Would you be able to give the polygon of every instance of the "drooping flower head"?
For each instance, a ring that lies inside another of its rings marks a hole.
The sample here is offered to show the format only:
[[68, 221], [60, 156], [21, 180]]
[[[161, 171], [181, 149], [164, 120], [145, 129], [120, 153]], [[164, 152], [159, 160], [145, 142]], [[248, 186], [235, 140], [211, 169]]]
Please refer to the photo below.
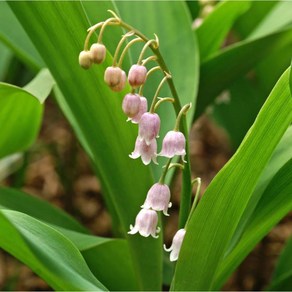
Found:
[[90, 50], [90, 54], [91, 60], [93, 63], [100, 64], [104, 61], [106, 54], [106, 48], [103, 44], [97, 43], [95, 43], [91, 45]]
[[141, 207], [147, 209], [152, 209], [156, 211], [163, 211], [163, 212], [166, 216], [170, 216], [167, 212], [168, 208], [170, 208], [172, 204], [170, 202], [170, 192], [169, 187], [165, 184], [155, 183], [148, 191], [146, 199], [144, 203]]
[[164, 157], [171, 158], [175, 156], [176, 155], [180, 155], [182, 156], [182, 160], [184, 161], [184, 157], [186, 154], [185, 147], [186, 141], [185, 137], [183, 133], [178, 131], [169, 131], [166, 135], [163, 140], [162, 146], [162, 150], [159, 155]]
[[122, 108], [124, 112], [129, 118], [133, 118], [134, 117], [138, 114], [140, 109], [141, 99], [139, 95], [138, 94], [134, 94], [128, 93], [130, 94], [125, 95], [124, 100], [123, 98]]
[[158, 137], [158, 135], [160, 128], [160, 120], [159, 116], [155, 113], [145, 112], [142, 116], [139, 123], [139, 136], [138, 136], [140, 139], [145, 141], [148, 146], [154, 138]]
[[79, 63], [82, 68], [87, 69], [91, 66], [92, 62], [91, 57], [91, 55], [89, 51], [81, 51], [79, 55]]
[[139, 232], [141, 236], [147, 237], [150, 235], [155, 238], [159, 238], [158, 237], [157, 233], [159, 233], [160, 229], [157, 225], [158, 221], [158, 216], [156, 212], [152, 210], [143, 209], [142, 208], [136, 217], [135, 222], [135, 226], [130, 225], [130, 230], [127, 234], [135, 234]]
[[126, 74], [121, 68], [112, 66], [110, 67], [109, 67], [105, 70], [104, 79], [104, 80], [112, 90], [116, 91], [120, 91], [124, 88], [126, 81]]
[[144, 140], [139, 139], [139, 136], [136, 140], [135, 147], [134, 151], [128, 156], [131, 158], [136, 159], [140, 157], [141, 157], [142, 161], [145, 165], [147, 165], [152, 161], [157, 164], [156, 158], [157, 156], [157, 143], [155, 139], [151, 141], [152, 142], [148, 145], [146, 144]]
[[133, 88], [136, 88], [140, 86], [145, 83], [147, 75], [147, 70], [145, 66], [135, 64], [134, 66], [133, 64], [129, 71], [128, 77], [129, 83]]
[[170, 252], [170, 261], [176, 261], [178, 258], [183, 240], [185, 235], [186, 231], [185, 229], [179, 229], [176, 233], [173, 238], [172, 244], [168, 250], [164, 244], [164, 247], [165, 251]]
[[137, 113], [134, 117], [127, 119], [132, 121], [131, 122], [135, 124], [139, 123], [143, 114], [147, 112], [148, 107], [148, 103], [146, 98], [144, 97], [140, 97], [140, 104], [138, 113]]

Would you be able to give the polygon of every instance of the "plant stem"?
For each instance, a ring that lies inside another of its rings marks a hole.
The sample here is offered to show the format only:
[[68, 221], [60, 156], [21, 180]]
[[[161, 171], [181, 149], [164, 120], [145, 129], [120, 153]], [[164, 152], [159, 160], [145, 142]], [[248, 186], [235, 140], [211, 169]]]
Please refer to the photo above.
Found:
[[[186, 119], [183, 119], [181, 125], [181, 132], [185, 135], [186, 139], [186, 158], [187, 162], [185, 165], [183, 172], [183, 176], [181, 196], [181, 203], [179, 217], [179, 223], [180, 229], [184, 227], [187, 220], [189, 211], [191, 206], [191, 195], [192, 197], [191, 188], [191, 174], [189, 154], [189, 137]], [[167, 81], [168, 84], [173, 97], [176, 101], [173, 103], [174, 109], [177, 115], [179, 114], [181, 108], [181, 104], [175, 87], [172, 78], [168, 78]], [[170, 72], [160, 52], [158, 47], [155, 47], [152, 43], [149, 47], [152, 51], [157, 57], [157, 62], [161, 68], [165, 72]], [[134, 33], [146, 42], [149, 40], [146, 36], [136, 29], [121, 20], [120, 23], [121, 26], [130, 31], [134, 30]]]
[[170, 158], [167, 163], [163, 172], [159, 180], [159, 184], [164, 184], [165, 178], [167, 173], [169, 169], [169, 168], [172, 158]]

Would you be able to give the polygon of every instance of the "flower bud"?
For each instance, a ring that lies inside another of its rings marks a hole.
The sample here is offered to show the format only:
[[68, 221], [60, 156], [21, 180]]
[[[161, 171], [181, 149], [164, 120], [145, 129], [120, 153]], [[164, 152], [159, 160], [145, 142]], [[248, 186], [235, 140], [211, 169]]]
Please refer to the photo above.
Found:
[[157, 164], [156, 158], [157, 156], [157, 144], [156, 139], [153, 139], [149, 145], [146, 144], [144, 140], [139, 139], [139, 136], [136, 140], [135, 147], [134, 151], [129, 155], [130, 158], [135, 159], [141, 157], [143, 163], [146, 165], [150, 164], [151, 160], [156, 164]]
[[182, 160], [184, 161], [184, 157], [186, 153], [185, 148], [186, 140], [182, 132], [176, 131], [169, 131], [166, 135], [163, 140], [162, 146], [162, 150], [159, 155], [164, 157], [171, 158], [175, 156], [176, 155], [180, 155], [182, 156]]
[[126, 75], [124, 71], [120, 68], [111, 66], [113, 67], [108, 67], [105, 71], [104, 77], [104, 81], [113, 89], [115, 87], [120, 87], [122, 83], [123, 84], [124, 84], [126, 80]]
[[104, 45], [99, 43], [95, 43], [91, 45], [90, 49], [90, 53], [91, 61], [94, 63], [99, 64], [103, 62], [105, 58], [106, 54], [106, 49]]
[[155, 113], [151, 113], [147, 112], [142, 115], [142, 116], [139, 123], [139, 137], [140, 139], [145, 141], [148, 146], [154, 138], [158, 137], [158, 135], [160, 128], [160, 120], [159, 116]]
[[127, 234], [135, 234], [139, 232], [141, 236], [147, 237], [150, 235], [155, 238], [158, 238], [158, 234], [157, 236], [156, 233], [159, 233], [160, 229], [161, 228], [157, 227], [158, 221], [158, 216], [156, 212], [152, 210], [149, 210], [143, 209], [137, 214], [135, 222], [135, 226], [130, 225], [130, 230]]
[[125, 114], [130, 118], [132, 118], [138, 114], [141, 102], [140, 96], [137, 94], [126, 94], [123, 100], [122, 107], [122, 108]]
[[116, 85], [110, 88], [114, 91], [118, 92], [123, 90], [126, 84], [127, 77], [125, 72], [122, 70], [120, 82]]
[[165, 184], [156, 183], [148, 191], [146, 199], [144, 203], [141, 207], [145, 209], [152, 209], [156, 211], [163, 211], [164, 215], [169, 216], [167, 213], [168, 208], [172, 205], [169, 201], [170, 201], [170, 192], [169, 187]]
[[178, 258], [183, 240], [185, 235], [186, 231], [185, 229], [179, 229], [174, 236], [173, 239], [171, 247], [167, 249], [165, 245], [164, 246], [165, 251], [170, 252], [170, 261], [176, 261]]
[[82, 68], [87, 69], [91, 66], [92, 62], [91, 60], [91, 56], [89, 51], [81, 51], [79, 55], [79, 63]]
[[132, 65], [132, 66], [129, 71], [128, 77], [129, 83], [133, 88], [136, 88], [140, 86], [145, 83], [147, 75], [147, 70], [145, 66], [141, 65]]
[[135, 124], [139, 123], [141, 118], [143, 114], [147, 112], [148, 107], [148, 103], [146, 98], [144, 97], [140, 97], [140, 102], [141, 100], [138, 113], [134, 116], [134, 117], [127, 119], [133, 121], [131, 122]]

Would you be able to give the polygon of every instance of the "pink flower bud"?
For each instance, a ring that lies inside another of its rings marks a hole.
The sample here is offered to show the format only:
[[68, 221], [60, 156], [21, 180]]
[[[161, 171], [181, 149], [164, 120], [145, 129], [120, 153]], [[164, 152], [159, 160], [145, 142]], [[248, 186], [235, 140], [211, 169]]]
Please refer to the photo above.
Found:
[[140, 102], [141, 100], [138, 113], [137, 113], [134, 117], [127, 119], [133, 121], [131, 122], [135, 124], [139, 123], [142, 115], [147, 112], [148, 107], [148, 103], [146, 98], [144, 97], [140, 97]]
[[103, 44], [95, 43], [91, 45], [90, 49], [90, 53], [91, 61], [94, 63], [99, 64], [103, 62], [105, 58], [106, 54], [106, 48]]
[[154, 138], [158, 137], [158, 135], [160, 128], [160, 120], [159, 116], [155, 113], [151, 113], [147, 112], [142, 115], [142, 116], [139, 123], [139, 137], [140, 139], [145, 141], [148, 146]]
[[144, 203], [141, 207], [145, 209], [150, 209], [150, 208], [156, 211], [163, 211], [164, 215], [169, 216], [167, 213], [168, 208], [170, 208], [172, 204], [168, 201], [170, 201], [170, 192], [169, 187], [165, 184], [155, 183], [150, 189], [147, 194], [147, 195], [146, 199]]
[[79, 55], [79, 63], [82, 68], [87, 69], [91, 66], [92, 63], [90, 53], [89, 51], [81, 51]]
[[186, 153], [185, 148], [186, 140], [182, 132], [176, 131], [169, 131], [166, 135], [163, 140], [162, 146], [162, 150], [159, 155], [164, 157], [171, 158], [175, 156], [176, 155], [180, 155], [182, 156], [182, 160], [184, 161], [184, 157]]
[[141, 100], [139, 95], [137, 94], [128, 94], [126, 95], [125, 96], [123, 100], [122, 107], [122, 108], [125, 114], [130, 118], [132, 118], [138, 114], [140, 108]]
[[115, 86], [111, 87], [112, 90], [118, 92], [123, 90], [126, 84], [127, 77], [125, 72], [123, 71], [122, 70], [122, 74], [120, 82]]
[[126, 81], [126, 75], [124, 71], [120, 68], [111, 66], [113, 67], [108, 67], [105, 71], [104, 77], [104, 81], [108, 84], [113, 91], [120, 91], [124, 88]]
[[130, 85], [134, 88], [136, 88], [140, 86], [145, 83], [147, 74], [147, 70], [145, 66], [141, 65], [132, 65], [132, 66], [129, 71], [128, 78]]
[[150, 164], [151, 160], [155, 163], [157, 164], [156, 158], [157, 156], [157, 143], [155, 139], [154, 138], [148, 146], [145, 142], [145, 141], [138, 138], [136, 140], [135, 147], [134, 151], [129, 155], [130, 158], [135, 159], [139, 158], [141, 155], [142, 162], [146, 165]]
[[147, 237], [150, 235], [155, 238], [158, 238], [158, 236], [159, 235], [155, 234], [160, 232], [160, 228], [158, 226], [157, 228], [158, 221], [158, 217], [156, 212], [152, 210], [141, 209], [141, 210], [136, 217], [135, 224], [135, 226], [130, 225], [130, 230], [127, 234], [135, 234], [139, 232], [141, 236]]
[[185, 235], [186, 231], [185, 229], [179, 229], [174, 236], [173, 239], [171, 247], [167, 249], [165, 245], [164, 246], [165, 251], [170, 252], [170, 261], [176, 261], [178, 258], [183, 240]]

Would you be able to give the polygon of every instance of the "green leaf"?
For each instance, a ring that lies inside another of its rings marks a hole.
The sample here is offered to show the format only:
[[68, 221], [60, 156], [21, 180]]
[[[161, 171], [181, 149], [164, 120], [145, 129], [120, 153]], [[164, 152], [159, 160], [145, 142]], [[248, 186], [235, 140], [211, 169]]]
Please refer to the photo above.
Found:
[[55, 82], [48, 69], [44, 69], [39, 72], [39, 73], [32, 81], [23, 88], [25, 90], [34, 96], [38, 98], [39, 102], [43, 104], [46, 99], [49, 95]]
[[0, 210], [0, 246], [8, 252], [12, 254], [26, 264], [56, 290], [67, 290], [82, 291], [86, 290], [93, 291], [103, 291], [107, 289], [93, 276], [77, 248], [71, 242], [58, 232], [51, 227], [29, 216], [19, 212], [8, 210]]
[[268, 164], [264, 170], [256, 186], [251, 198], [239, 223], [227, 250], [223, 261], [217, 271], [215, 289], [219, 289], [227, 279], [231, 273], [248, 253], [252, 250], [259, 240], [292, 208], [290, 200], [290, 195], [287, 195], [286, 187], [289, 187], [292, 174], [291, 171], [291, 163], [292, 154], [289, 146], [292, 142], [292, 127], [290, 127], [281, 140], [271, 158]]
[[177, 265], [172, 288], [175, 290], [210, 290], [213, 288], [216, 272], [222, 260], [242, 215], [247, 206], [260, 175], [268, 161], [273, 151], [292, 120], [292, 101], [288, 83], [290, 70], [287, 70], [282, 76], [275, 86], [269, 97], [262, 108], [255, 122], [249, 131], [238, 150], [233, 157], [224, 167], [214, 179], [207, 189], [204, 195], [192, 217], [187, 227], [187, 232], [184, 240]]
[[0, 159], [0, 182], [14, 172], [19, 168], [21, 167], [23, 160], [23, 155], [20, 153], [17, 153], [10, 155]]
[[272, 291], [290, 291], [292, 288], [292, 268], [291, 264], [292, 260], [292, 238], [290, 238], [288, 242], [286, 244], [283, 251], [282, 251], [277, 263], [271, 282], [271, 284], [269, 285], [267, 290]]
[[187, 0], [186, 3], [187, 5], [193, 20], [198, 17], [200, 9], [200, 6], [199, 1], [195, 0]]
[[[0, 43], [0, 81], [4, 81], [5, 76], [6, 76], [10, 61], [11, 61], [12, 56], [12, 52], [7, 47]], [[1, 2], [0, 4], [1, 6]]]
[[47, 202], [38, 198], [20, 191], [10, 188], [0, 187], [0, 208], [8, 209], [18, 211], [29, 215], [39, 220], [71, 230], [77, 231], [83, 233], [88, 233], [87, 229], [85, 228], [79, 223], [69, 216], [63, 211], [53, 206]]
[[219, 49], [223, 42], [227, 34], [231, 28], [235, 20], [250, 7], [250, 1], [239, 2], [233, 1], [224, 1], [215, 6], [214, 11], [208, 15], [201, 25], [196, 29], [200, 51], [200, 55], [202, 62], [203, 62], [215, 53]]
[[36, 50], [34, 46], [28, 37], [26, 33], [17, 19], [14, 15], [9, 6], [5, 1], [0, 1], [0, 39], [8, 46], [13, 50], [16, 55], [32, 68], [36, 70], [45, 65], [41, 58], [39, 54]]
[[126, 240], [105, 238], [84, 234], [70, 230], [61, 227], [53, 226], [55, 228], [73, 242], [76, 247], [80, 250], [84, 258], [92, 273], [111, 291], [128, 291], [137, 290], [139, 287], [137, 279], [133, 276], [135, 275], [130, 253], [129, 247]]
[[291, 45], [292, 39], [292, 30], [290, 29], [280, 31], [261, 38], [249, 41], [250, 40], [243, 41], [230, 46], [222, 52], [215, 55], [202, 64], [200, 74], [201, 74], [199, 91], [198, 96], [196, 113], [195, 118], [196, 118], [202, 114], [207, 106], [225, 89], [229, 87], [235, 81], [261, 61], [269, 54], [274, 54], [278, 47], [278, 42], [286, 42]]
[[276, 4], [270, 12], [264, 19], [248, 37], [249, 40], [254, 39], [260, 38], [267, 35], [272, 33], [278, 31], [287, 25], [292, 23], [292, 3], [287, 1], [280, 2]]
[[[161, 274], [161, 239], [157, 240], [135, 236], [128, 236], [129, 225], [133, 223], [148, 190], [152, 183], [152, 179], [149, 169], [143, 166], [140, 161], [133, 161], [128, 156], [133, 149], [137, 131], [135, 126], [125, 123], [126, 118], [121, 110], [121, 101], [123, 94], [114, 93], [104, 84], [103, 77], [105, 68], [111, 65], [111, 57], [108, 53], [105, 62], [86, 71], [79, 67], [78, 60], [78, 54], [83, 48], [83, 44], [89, 24], [79, 2], [28, 2], [8, 2], [37, 48], [48, 67], [63, 95], [63, 108], [68, 110], [68, 115], [74, 118], [73, 125], [76, 132], [81, 135], [82, 141], [86, 141], [83, 145], [87, 151], [102, 184], [104, 194], [108, 203], [118, 216], [122, 233], [127, 236], [131, 253], [131, 258], [134, 262], [136, 275], [139, 280], [140, 289], [153, 290], [160, 289], [161, 278], [156, 276]], [[126, 170], [130, 175], [125, 175]], [[54, 22], [54, 26], [49, 25]]]
[[38, 133], [41, 121], [43, 108], [35, 96], [32, 95], [23, 89], [15, 86], [4, 83], [0, 83], [0, 122], [1, 128], [0, 151], [0, 158], [13, 153], [27, 149], [34, 141]]

